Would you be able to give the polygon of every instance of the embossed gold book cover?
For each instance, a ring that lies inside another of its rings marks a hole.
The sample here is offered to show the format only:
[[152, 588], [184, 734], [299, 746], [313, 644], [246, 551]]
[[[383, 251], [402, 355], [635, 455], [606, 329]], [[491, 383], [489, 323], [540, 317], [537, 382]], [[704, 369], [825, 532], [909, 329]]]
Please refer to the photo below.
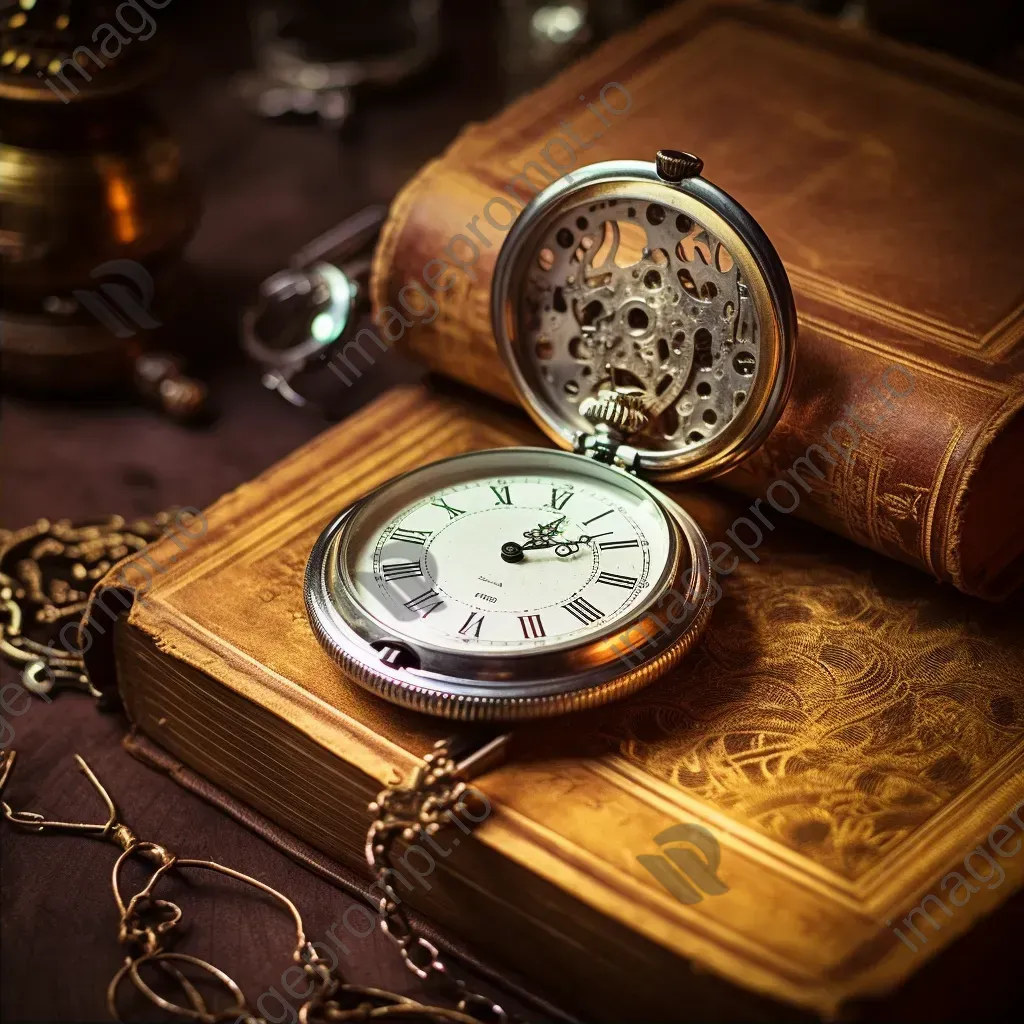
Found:
[[[476, 780], [492, 807], [486, 819], [409, 899], [592, 1020], [752, 1018], [845, 1012], [855, 1001], [884, 996], [1013, 893], [1024, 877], [1024, 655], [1020, 600], [992, 607], [834, 536], [789, 521], [725, 576], [707, 637], [669, 676], [623, 702], [590, 712], [518, 727], [508, 763]], [[185, 763], [321, 850], [358, 866], [371, 794], [409, 772], [446, 724], [383, 703], [345, 678], [314, 639], [303, 608], [302, 575], [311, 545], [337, 510], [395, 475], [443, 456], [539, 439], [524, 419], [419, 387], [394, 391], [206, 510], [207, 530], [184, 554], [169, 540], [149, 549], [147, 570], [120, 570], [114, 583], [139, 585], [138, 595], [111, 648], [125, 705], [137, 726]], [[671, 492], [697, 517], [712, 543], [721, 541], [743, 505], [709, 489]], [[103, 607], [93, 607], [93, 621], [109, 627]], [[99, 641], [88, 657], [105, 656]]]

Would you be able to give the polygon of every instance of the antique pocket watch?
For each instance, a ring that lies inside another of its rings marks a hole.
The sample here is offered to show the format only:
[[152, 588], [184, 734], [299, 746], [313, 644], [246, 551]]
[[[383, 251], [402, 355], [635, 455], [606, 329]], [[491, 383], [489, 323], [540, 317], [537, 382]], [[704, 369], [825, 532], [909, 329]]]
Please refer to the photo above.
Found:
[[662, 675], [695, 644], [712, 610], [708, 541], [688, 514], [649, 483], [712, 476], [731, 467], [759, 446], [782, 412], [792, 375], [795, 335], [793, 297], [780, 258], [755, 221], [724, 192], [700, 177], [701, 161], [687, 154], [661, 150], [655, 162], [613, 161], [583, 167], [541, 192], [522, 212], [502, 246], [495, 269], [491, 304], [494, 336], [524, 407], [560, 450], [514, 446], [451, 457], [398, 477], [341, 512], [322, 533], [310, 555], [305, 578], [306, 609], [321, 645], [356, 682], [389, 701], [425, 712], [461, 720], [518, 720], [590, 707], [634, 691]]

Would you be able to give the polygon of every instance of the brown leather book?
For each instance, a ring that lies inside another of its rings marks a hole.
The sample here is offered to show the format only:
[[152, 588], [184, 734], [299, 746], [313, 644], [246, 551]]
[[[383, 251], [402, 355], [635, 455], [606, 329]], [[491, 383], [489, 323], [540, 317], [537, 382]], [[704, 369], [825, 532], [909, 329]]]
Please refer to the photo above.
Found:
[[[756, 499], [796, 467], [814, 487], [794, 512], [870, 548], [915, 565], [969, 593], [995, 598], [1009, 593], [1024, 576], [1024, 490], [1015, 483], [1024, 469], [1024, 90], [958, 63], [807, 16], [785, 5], [733, 0], [696, 0], [676, 6], [609, 44], [488, 122], [468, 127], [441, 157], [423, 168], [397, 197], [376, 255], [373, 284], [379, 350], [367, 334], [338, 365], [346, 374], [358, 373], [392, 343], [435, 370], [505, 399], [515, 400], [489, 328], [489, 289], [495, 258], [509, 224], [534, 193], [577, 166], [611, 158], [652, 159], [658, 148], [684, 149], [703, 157], [706, 176], [735, 197], [760, 222], [784, 260], [795, 294], [800, 330], [795, 388], [788, 410], [762, 450], [723, 479], [728, 486]], [[753, 540], [773, 528], [754, 512], [738, 533]]]
[[[760, 563], [744, 562], [726, 579], [704, 643], [667, 677], [618, 705], [515, 727], [507, 762], [475, 780], [491, 811], [470, 835], [438, 836], [442, 850], [400, 894], [441, 926], [534, 981], [540, 990], [593, 1021], [755, 1019], [867, 1013], [866, 1001], [881, 1000], [871, 1016], [957, 1015], [1020, 991], [1016, 975], [997, 969], [999, 952], [1016, 957], [1019, 940], [1006, 929], [994, 951], [976, 938], [939, 953], [1007, 899], [1024, 879], [1024, 651], [1020, 599], [993, 606], [962, 596], [832, 535], [783, 522], [762, 548]], [[116, 683], [134, 725], [183, 763], [328, 855], [361, 870], [368, 802], [383, 785], [405, 778], [450, 724], [387, 704], [348, 680], [317, 644], [303, 608], [302, 583], [306, 559], [319, 532], [342, 507], [399, 473], [466, 450], [542, 441], [522, 415], [420, 388], [395, 390], [207, 509], [201, 522], [114, 570], [93, 600], [84, 641], [92, 679]], [[715, 542], [743, 505], [723, 492], [671, 489]], [[977, 969], [985, 991], [961, 983]]]

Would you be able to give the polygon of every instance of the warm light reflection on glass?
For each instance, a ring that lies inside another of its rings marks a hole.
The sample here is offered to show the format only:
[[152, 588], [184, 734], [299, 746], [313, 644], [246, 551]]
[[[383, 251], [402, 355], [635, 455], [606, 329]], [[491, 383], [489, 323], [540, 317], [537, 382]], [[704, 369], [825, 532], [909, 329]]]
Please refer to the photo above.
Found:
[[134, 198], [130, 188], [123, 177], [116, 172], [107, 172], [107, 204], [113, 215], [114, 232], [118, 241], [125, 244], [135, 241], [138, 236], [138, 226], [134, 206]]

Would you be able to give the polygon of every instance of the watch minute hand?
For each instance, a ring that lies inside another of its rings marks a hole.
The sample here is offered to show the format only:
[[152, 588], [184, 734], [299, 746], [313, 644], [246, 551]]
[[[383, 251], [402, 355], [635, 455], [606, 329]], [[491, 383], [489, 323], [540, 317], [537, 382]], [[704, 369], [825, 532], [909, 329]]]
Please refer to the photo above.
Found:
[[533, 539], [520, 546], [524, 550], [533, 550], [571, 546], [577, 548], [583, 544], [588, 544], [600, 537], [609, 535], [614, 531], [607, 531], [596, 535], [581, 534], [578, 538], [573, 539], [567, 538], [555, 538]]

